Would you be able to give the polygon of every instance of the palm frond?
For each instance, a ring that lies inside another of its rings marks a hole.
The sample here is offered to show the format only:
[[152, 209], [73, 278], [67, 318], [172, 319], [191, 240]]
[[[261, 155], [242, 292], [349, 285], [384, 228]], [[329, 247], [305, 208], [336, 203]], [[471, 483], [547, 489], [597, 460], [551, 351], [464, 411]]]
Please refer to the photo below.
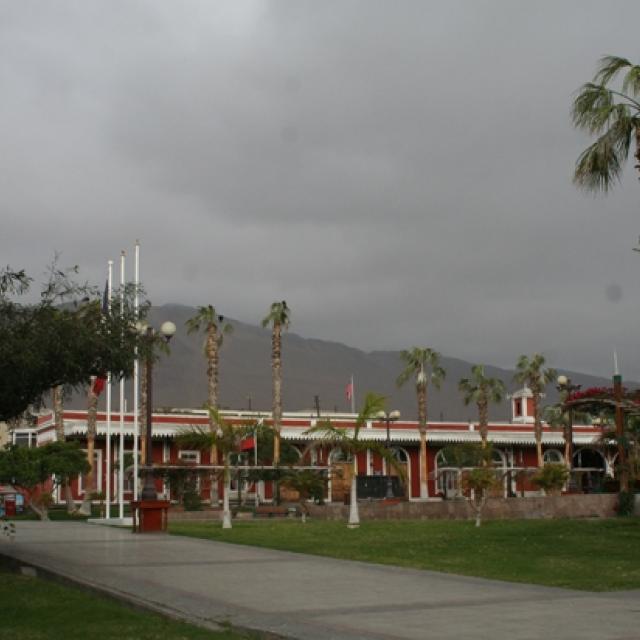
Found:
[[626, 94], [630, 93], [636, 97], [640, 92], [640, 65], [633, 65], [625, 75], [622, 85], [622, 92]]
[[605, 134], [581, 153], [576, 163], [573, 180], [576, 185], [592, 193], [602, 192], [606, 193], [620, 180], [622, 172], [622, 161], [615, 147], [611, 145], [609, 137]]
[[628, 67], [633, 67], [630, 61], [621, 57], [608, 55], [602, 57], [599, 62], [599, 67], [594, 77], [594, 82], [603, 85], [608, 84], [610, 80], [614, 79], [619, 72]]

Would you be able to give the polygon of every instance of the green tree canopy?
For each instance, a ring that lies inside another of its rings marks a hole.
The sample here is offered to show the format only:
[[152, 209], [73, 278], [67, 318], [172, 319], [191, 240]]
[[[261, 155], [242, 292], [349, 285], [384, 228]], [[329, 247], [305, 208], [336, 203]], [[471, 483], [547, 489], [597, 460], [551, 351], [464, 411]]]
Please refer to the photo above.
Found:
[[139, 335], [134, 329], [133, 287], [126, 286], [121, 300], [120, 292], [116, 292], [110, 310], [103, 309], [101, 302], [102, 293], [99, 288], [77, 283], [74, 279], [77, 269], [59, 270], [54, 265], [36, 303], [27, 303], [22, 296], [28, 292], [33, 280], [22, 271], [15, 271], [8, 267], [0, 272], [0, 420], [8, 420], [21, 414], [31, 405], [39, 405], [45, 393], [55, 386], [64, 385], [76, 388], [88, 385], [92, 376], [105, 376], [110, 371], [114, 379], [129, 375], [133, 369], [134, 348], [139, 342]]

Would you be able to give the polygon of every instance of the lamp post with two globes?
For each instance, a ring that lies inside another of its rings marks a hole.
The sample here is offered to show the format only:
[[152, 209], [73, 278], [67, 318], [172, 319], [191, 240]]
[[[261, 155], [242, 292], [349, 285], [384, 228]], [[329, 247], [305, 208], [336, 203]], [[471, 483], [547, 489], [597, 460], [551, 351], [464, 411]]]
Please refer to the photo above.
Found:
[[159, 340], [168, 343], [177, 330], [174, 322], [166, 321], [161, 326], [159, 332], [150, 326], [143, 324], [138, 327], [143, 339], [145, 351], [145, 362], [147, 382], [145, 450], [144, 472], [144, 484], [141, 494], [141, 499], [145, 501], [152, 500], [157, 500], [157, 494], [155, 486], [153, 471], [152, 442], [152, 401], [154, 348]]

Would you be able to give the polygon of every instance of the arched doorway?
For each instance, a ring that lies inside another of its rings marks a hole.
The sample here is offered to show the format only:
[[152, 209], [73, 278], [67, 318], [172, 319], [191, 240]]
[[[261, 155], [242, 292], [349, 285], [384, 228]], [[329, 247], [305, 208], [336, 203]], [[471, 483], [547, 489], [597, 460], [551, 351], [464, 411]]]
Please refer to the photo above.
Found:
[[450, 466], [450, 464], [446, 459], [443, 449], [440, 449], [435, 456], [434, 467], [434, 472], [436, 480], [436, 492], [440, 494], [445, 498], [452, 498], [458, 495], [459, 491], [459, 470]]
[[575, 450], [573, 457], [573, 465], [572, 474], [574, 482], [578, 488], [587, 493], [598, 491], [602, 488], [603, 481], [607, 468], [605, 457], [601, 452], [593, 448], [586, 447]]

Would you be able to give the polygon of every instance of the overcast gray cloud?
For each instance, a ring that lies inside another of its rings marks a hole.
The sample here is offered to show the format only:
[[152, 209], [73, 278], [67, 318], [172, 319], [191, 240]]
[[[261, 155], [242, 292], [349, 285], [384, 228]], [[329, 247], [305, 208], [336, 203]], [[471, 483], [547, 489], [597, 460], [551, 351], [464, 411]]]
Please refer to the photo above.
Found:
[[425, 343], [451, 356], [511, 367], [519, 353], [543, 351], [555, 365], [606, 375], [617, 347], [625, 375], [640, 378], [640, 255], [631, 252], [640, 231], [640, 187], [630, 166], [622, 184], [607, 198], [592, 198], [571, 185], [573, 162], [588, 140], [573, 130], [568, 116], [573, 91], [592, 76], [598, 57], [610, 53], [637, 59], [638, 2], [388, 2], [380, 0], [304, 2], [37, 2], [0, 0], [1, 261], [39, 273], [55, 249], [95, 282], [104, 279], [106, 260], [142, 241], [142, 277], [153, 302], [213, 303], [226, 315], [257, 323], [272, 300], [286, 298], [294, 312], [294, 330], [306, 336], [335, 340], [366, 349], [402, 348]]

